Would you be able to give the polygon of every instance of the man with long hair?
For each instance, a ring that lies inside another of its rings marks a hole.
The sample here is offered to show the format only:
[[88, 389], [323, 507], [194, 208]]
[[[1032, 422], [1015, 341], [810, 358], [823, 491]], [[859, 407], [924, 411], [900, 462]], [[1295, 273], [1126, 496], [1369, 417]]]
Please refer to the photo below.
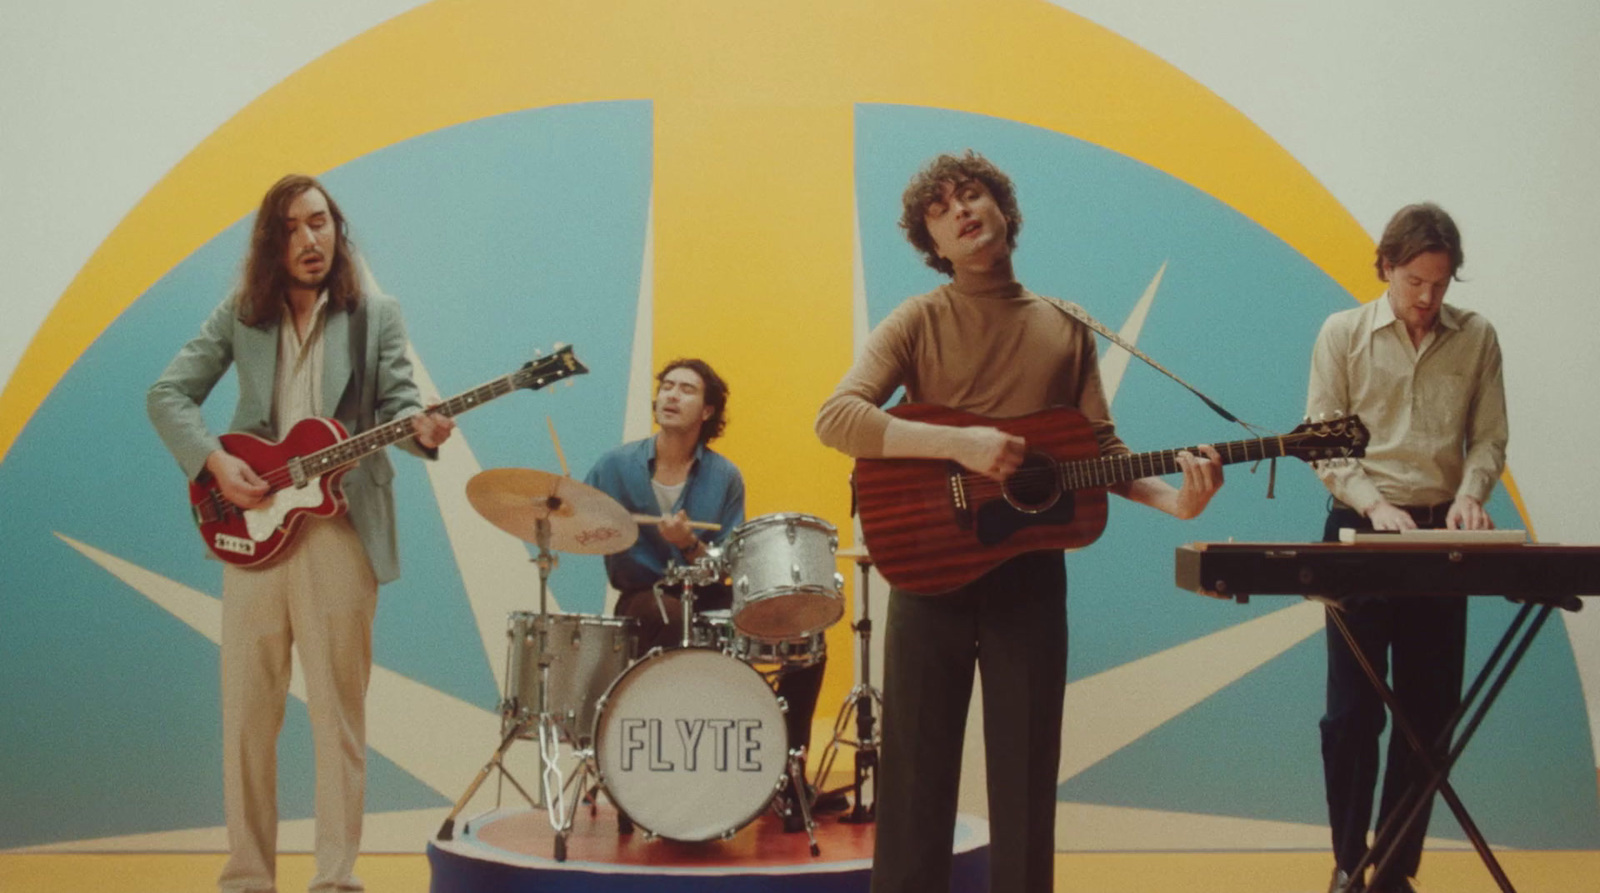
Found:
[[[306, 517], [294, 540], [265, 565], [223, 567], [221, 669], [225, 809], [230, 855], [218, 882], [222, 891], [274, 891], [277, 825], [276, 751], [290, 679], [291, 645], [301, 658], [314, 745], [316, 830], [314, 891], [363, 890], [352, 870], [360, 847], [365, 787], [365, 696], [371, 669], [372, 629], [378, 585], [398, 577], [390, 462], [381, 450], [358, 463], [342, 480], [349, 511], [329, 518]], [[239, 289], [217, 307], [194, 338], [184, 345], [148, 393], [147, 410], [159, 435], [190, 479], [209, 471], [226, 500], [247, 510], [271, 500], [268, 483], [243, 460], [228, 453], [206, 426], [200, 406], [230, 366], [238, 366], [239, 400], [229, 430], [277, 441], [302, 419], [331, 415], [351, 434], [409, 415], [416, 436], [400, 446], [430, 459], [454, 427], [442, 414], [424, 412], [406, 352], [407, 339], [398, 304], [386, 295], [363, 292], [343, 213], [320, 183], [308, 176], [290, 174], [276, 183], [261, 200]]]
[[[991, 835], [990, 889], [996, 893], [1051, 890], [1053, 884], [1056, 799], [1067, 650], [1066, 581], [1062, 552], [1024, 552], [954, 591], [934, 597], [891, 586], [885, 644], [883, 739], [872, 888], [874, 893], [948, 891], [966, 715], [977, 665], [981, 668]], [[901, 227], [928, 264], [953, 280], [935, 291], [905, 300], [871, 334], [863, 352], [819, 413], [815, 427], [823, 442], [852, 456], [946, 459], [1001, 483], [1018, 469], [1025, 456], [1025, 440], [994, 427], [937, 425], [897, 418], [879, 408], [903, 385], [909, 398], [998, 419], [1071, 406], [1088, 419], [1102, 455], [1128, 453], [1115, 432], [1098, 375], [1095, 344], [1089, 328], [1015, 281], [1011, 260], [1022, 221], [1011, 180], [988, 160], [970, 151], [961, 156], [939, 155], [914, 176], [903, 195]], [[1182, 489], [1151, 477], [1112, 487], [1112, 492], [1184, 519], [1200, 514], [1222, 482], [1220, 457], [1207, 445], [1202, 456], [1179, 453]]]
[[[1396, 531], [1419, 528], [1488, 529], [1494, 525], [1483, 507], [1503, 469], [1508, 433], [1500, 347], [1493, 327], [1482, 315], [1444, 303], [1445, 294], [1464, 261], [1458, 227], [1444, 209], [1426, 202], [1401, 208], [1387, 225], [1376, 250], [1375, 268], [1387, 291], [1378, 300], [1330, 315], [1321, 329], [1313, 351], [1307, 407], [1309, 418], [1358, 414], [1372, 434], [1363, 459], [1319, 464], [1316, 471], [1332, 495], [1323, 539], [1337, 543], [1341, 528]], [[1330, 616], [1327, 625], [1328, 670], [1325, 714], [1320, 723], [1326, 792], [1336, 864], [1329, 890], [1338, 893], [1408, 893], [1420, 862], [1429, 813], [1426, 809], [1398, 844], [1395, 870], [1366, 884], [1354, 871], [1365, 856], [1378, 768], [1378, 740], [1386, 722], [1383, 703]], [[1460, 703], [1467, 615], [1466, 599], [1353, 595], [1335, 607], [1381, 679], [1393, 655], [1393, 692], [1424, 743], [1435, 742]], [[1422, 764], [1398, 732], [1390, 736], [1378, 823], [1382, 828], [1409, 789], [1427, 778]]]
[[[680, 643], [684, 607], [681, 598], [665, 593], [659, 606], [653, 589], [673, 562], [686, 566], [705, 556], [708, 547], [724, 542], [745, 520], [745, 491], [741, 473], [733, 463], [708, 446], [725, 430], [729, 387], [705, 360], [689, 358], [671, 360], [658, 375], [654, 411], [657, 433], [606, 452], [590, 471], [585, 482], [617, 499], [629, 512], [662, 517], [661, 522], [641, 528], [639, 539], [627, 551], [605, 557], [608, 580], [619, 593], [614, 613], [639, 622], [641, 651], [655, 647], [670, 648]], [[783, 671], [777, 689], [789, 706], [785, 719], [790, 749], [806, 747], [826, 663], [825, 657], [810, 665]], [[732, 605], [732, 591], [720, 582], [697, 590], [695, 608], [699, 611], [727, 609]], [[801, 830], [797, 811], [786, 812], [788, 830]], [[712, 522], [721, 529], [698, 531], [689, 526], [691, 521]]]

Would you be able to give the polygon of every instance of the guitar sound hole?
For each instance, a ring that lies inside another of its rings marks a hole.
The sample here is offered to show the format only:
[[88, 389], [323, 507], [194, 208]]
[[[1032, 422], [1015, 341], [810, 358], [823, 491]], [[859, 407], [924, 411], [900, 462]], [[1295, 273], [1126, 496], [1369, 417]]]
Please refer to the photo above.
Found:
[[1033, 514], [1049, 510], [1059, 499], [1061, 492], [1054, 470], [1054, 463], [1048, 456], [1037, 453], [1029, 453], [1020, 468], [1004, 483], [1003, 490], [1006, 501], [1014, 508], [1025, 513]]

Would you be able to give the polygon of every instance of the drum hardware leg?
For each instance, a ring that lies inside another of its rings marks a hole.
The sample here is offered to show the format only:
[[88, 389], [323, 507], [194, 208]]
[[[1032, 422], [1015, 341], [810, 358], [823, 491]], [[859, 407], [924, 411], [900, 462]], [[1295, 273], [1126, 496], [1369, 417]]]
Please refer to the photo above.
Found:
[[695, 594], [693, 586], [686, 583], [682, 588], [680, 597], [681, 611], [681, 644], [685, 649], [692, 646], [692, 618], [694, 614]]
[[[590, 783], [583, 801], [589, 805], [591, 819], [596, 819], [598, 815], [598, 802], [604, 790], [599, 781], [598, 772], [592, 772], [590, 776]], [[617, 824], [619, 836], [629, 835], [633, 833], [634, 827], [631, 819], [618, 803], [607, 793], [606, 796], [617, 810]]]
[[804, 748], [789, 750], [788, 767], [788, 778], [792, 802], [799, 810], [809, 842], [809, 852], [814, 857], [820, 856], [820, 850], [815, 835], [815, 823], [812, 817], [810, 807], [810, 798], [804, 776]]
[[[843, 823], [870, 823], [875, 819], [875, 781], [880, 740], [874, 729], [874, 712], [882, 710], [881, 696], [870, 686], [858, 685], [851, 691], [836, 722], [833, 735], [817, 767], [814, 785], [822, 797], [849, 791], [853, 794], [853, 806], [849, 814], [838, 819]], [[823, 783], [832, 769], [840, 746], [848, 746], [855, 749], [853, 782], [838, 788], [823, 791]], [[853, 713], [857, 735], [853, 739], [847, 735]], [[865, 791], [870, 786], [874, 790], [874, 796], [869, 804]]]
[[[575, 796], [572, 800], [570, 811], [560, 814], [554, 809], [551, 813], [552, 826], [556, 833], [554, 857], [557, 862], [565, 862], [567, 849], [566, 843], [570, 830], [575, 823], [576, 813], [582, 802], [582, 798]], [[576, 787], [577, 792], [581, 793], [589, 782], [597, 782], [592, 753], [580, 750], [577, 755], [580, 761], [579, 766], [574, 775], [563, 784], [557, 798], [558, 804], [564, 804], [568, 789]], [[559, 782], [559, 771], [556, 776]]]
[[542, 769], [540, 777], [544, 803], [552, 827], [559, 832], [564, 830], [562, 823], [565, 817], [567, 787], [558, 762], [559, 754], [559, 742], [557, 733], [549, 713], [541, 713], [539, 717], [539, 744]]
[[[831, 794], [849, 790], [853, 792], [853, 805], [849, 814], [840, 818], [841, 823], [866, 823], [875, 821], [876, 772], [878, 767], [878, 752], [881, 741], [876, 726], [876, 716], [882, 714], [882, 693], [871, 684], [871, 663], [870, 644], [872, 628], [869, 585], [871, 563], [868, 558], [857, 559], [861, 573], [862, 617], [851, 627], [858, 635], [861, 680], [848, 695], [837, 719], [833, 735], [817, 767], [815, 786], [819, 792], [833, 765], [839, 746], [843, 745], [855, 748], [853, 783], [826, 793]], [[846, 736], [853, 711], [856, 727], [856, 737], [852, 739]], [[873, 788], [873, 801], [868, 805], [864, 791], [869, 784]]]
[[498, 769], [503, 778], [508, 779], [529, 802], [530, 806], [537, 807], [537, 803], [527, 794], [510, 774], [502, 762], [503, 756], [529, 724], [526, 719], [514, 724], [505, 734], [499, 746], [488, 761], [480, 770], [468, 788], [456, 802], [449, 814], [442, 824], [436, 836], [438, 840], [447, 841], [453, 839], [455, 820], [486, 779], [491, 771]]
[[[548, 518], [536, 518], [535, 535], [538, 552], [534, 560], [538, 570], [539, 585], [538, 650], [539, 656], [539, 704], [538, 725], [541, 760], [544, 768], [539, 777], [540, 798], [549, 810], [551, 803], [551, 792], [548, 782], [555, 762], [546, 746], [547, 731], [552, 742], [555, 737], [550, 726], [548, 677], [551, 660], [548, 644], [550, 617], [548, 609], [548, 577], [557, 563], [557, 557], [550, 551], [551, 529]], [[560, 503], [559, 497], [551, 496], [549, 508], [556, 509]], [[556, 794], [559, 799], [561, 789], [557, 788]], [[559, 769], [555, 776], [559, 780]]]

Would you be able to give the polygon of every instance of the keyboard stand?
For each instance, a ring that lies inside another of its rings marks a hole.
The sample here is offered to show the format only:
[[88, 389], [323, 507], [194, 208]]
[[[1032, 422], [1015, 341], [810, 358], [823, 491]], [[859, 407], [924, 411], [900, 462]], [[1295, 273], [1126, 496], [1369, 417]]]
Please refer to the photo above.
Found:
[[[1403, 734], [1429, 777], [1425, 785], [1409, 790], [1385, 823], [1380, 826], [1366, 855], [1351, 874], [1358, 878], [1369, 865], [1375, 865], [1374, 877], [1384, 877], [1391, 868], [1398, 842], [1419, 819], [1435, 791], [1444, 799], [1502, 892], [1515, 893], [1513, 885], [1448, 780], [1448, 775], [1552, 611], [1558, 606], [1574, 611], [1581, 608], [1581, 601], [1572, 595], [1562, 598], [1525, 600], [1468, 690], [1432, 750], [1426, 749], [1409, 718], [1400, 710], [1394, 694], [1367, 659], [1345, 623], [1342, 611], [1331, 605], [1325, 609], [1394, 719], [1394, 733]], [[1455, 731], [1469, 710], [1473, 711], [1459, 737], [1454, 739]], [[1431, 754], [1447, 751], [1444, 763], [1435, 766]], [[1510, 650], [1510, 656], [1503, 667], [1498, 666]], [[1473, 707], [1481, 694], [1483, 701]]]

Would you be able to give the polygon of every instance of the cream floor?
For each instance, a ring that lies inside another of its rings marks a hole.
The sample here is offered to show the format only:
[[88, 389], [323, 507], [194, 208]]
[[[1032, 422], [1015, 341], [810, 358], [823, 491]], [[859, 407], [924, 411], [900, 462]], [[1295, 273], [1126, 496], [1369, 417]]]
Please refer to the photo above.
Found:
[[[1195, 893], [1323, 893], [1331, 863], [1324, 853], [1139, 854], [1064, 854], [1057, 856], [1056, 889], [1060, 893], [1152, 893], [1171, 890]], [[7, 893], [80, 893], [91, 890], [112, 893], [203, 893], [212, 889], [224, 857], [218, 854], [0, 854], [0, 891]], [[1600, 893], [1600, 851], [1575, 852], [1511, 852], [1497, 853], [1519, 893]], [[1420, 893], [1493, 893], [1498, 889], [1473, 853], [1429, 853], [1425, 858]], [[424, 855], [363, 855], [356, 868], [372, 893], [428, 893], [429, 868]], [[279, 860], [280, 890], [289, 893], [304, 889], [313, 872], [310, 855], [285, 855]]]

